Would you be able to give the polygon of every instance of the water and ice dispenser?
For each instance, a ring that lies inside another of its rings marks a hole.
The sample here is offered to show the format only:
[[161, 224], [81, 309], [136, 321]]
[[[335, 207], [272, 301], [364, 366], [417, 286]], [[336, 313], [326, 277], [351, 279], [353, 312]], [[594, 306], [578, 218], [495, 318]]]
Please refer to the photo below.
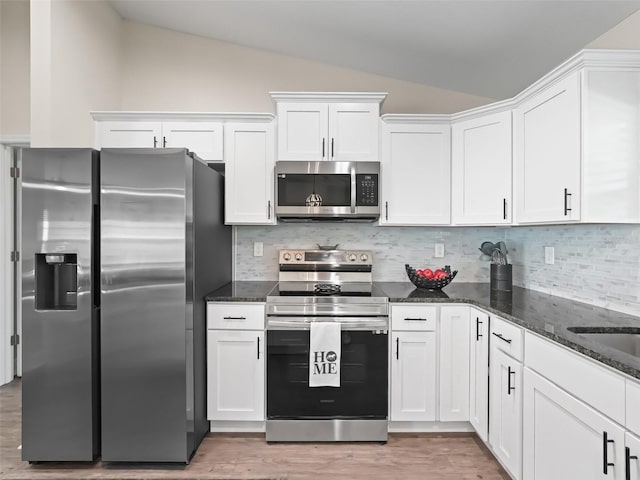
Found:
[[39, 252], [35, 257], [35, 273], [36, 285], [35, 298], [36, 310], [77, 310], [78, 277], [77, 270], [77, 254], [65, 253], [48, 254]]

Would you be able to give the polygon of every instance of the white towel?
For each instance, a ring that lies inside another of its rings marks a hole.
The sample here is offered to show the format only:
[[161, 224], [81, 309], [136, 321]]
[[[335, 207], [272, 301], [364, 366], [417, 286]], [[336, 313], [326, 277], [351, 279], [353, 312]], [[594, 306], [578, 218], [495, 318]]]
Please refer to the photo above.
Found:
[[340, 387], [341, 336], [341, 328], [340, 323], [328, 322], [311, 322], [310, 328], [309, 371], [309, 387], [320, 387], [325, 386], [336, 387]]

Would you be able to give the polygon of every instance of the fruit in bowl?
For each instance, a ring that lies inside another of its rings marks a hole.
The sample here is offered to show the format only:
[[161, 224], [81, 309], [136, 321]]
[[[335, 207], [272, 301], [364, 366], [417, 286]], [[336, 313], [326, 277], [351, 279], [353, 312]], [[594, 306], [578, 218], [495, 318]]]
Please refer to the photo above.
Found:
[[416, 269], [405, 263], [405, 268], [410, 281], [418, 288], [424, 288], [432, 290], [442, 288], [450, 283], [456, 275], [458, 271], [452, 271], [449, 265], [433, 270], [429, 268], [420, 269]]
[[441, 269], [437, 269], [434, 271], [428, 268], [424, 269], [417, 269], [416, 274], [424, 278], [432, 280], [436, 280], [448, 277], [450, 274]]

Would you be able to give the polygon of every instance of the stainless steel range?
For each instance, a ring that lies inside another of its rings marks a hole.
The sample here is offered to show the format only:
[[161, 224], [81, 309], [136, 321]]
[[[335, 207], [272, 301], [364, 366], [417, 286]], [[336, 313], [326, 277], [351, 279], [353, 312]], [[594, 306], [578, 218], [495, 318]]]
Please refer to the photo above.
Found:
[[[372, 282], [372, 255], [370, 251], [320, 250], [282, 250], [279, 254], [279, 283], [267, 298], [267, 407], [266, 440], [270, 442], [285, 441], [387, 441], [388, 390], [388, 299]], [[340, 354], [339, 362], [340, 380], [339, 386], [310, 386], [310, 369], [317, 368], [310, 347], [311, 331], [326, 323], [336, 324]]]

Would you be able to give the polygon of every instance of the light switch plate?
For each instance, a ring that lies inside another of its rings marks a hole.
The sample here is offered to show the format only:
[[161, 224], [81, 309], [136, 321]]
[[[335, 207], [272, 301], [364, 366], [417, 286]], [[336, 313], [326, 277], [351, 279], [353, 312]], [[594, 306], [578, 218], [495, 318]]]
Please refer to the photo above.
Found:
[[554, 247], [544, 247], [545, 257], [545, 264], [554, 264], [555, 262], [555, 256]]
[[253, 247], [254, 251], [253, 255], [255, 256], [253, 257], [262, 257], [264, 252], [263, 246], [263, 242], [254, 242]]
[[444, 256], [444, 249], [445, 245], [442, 243], [437, 243], [436, 245], [435, 243], [435, 248], [434, 257], [437, 258], [443, 258]]

